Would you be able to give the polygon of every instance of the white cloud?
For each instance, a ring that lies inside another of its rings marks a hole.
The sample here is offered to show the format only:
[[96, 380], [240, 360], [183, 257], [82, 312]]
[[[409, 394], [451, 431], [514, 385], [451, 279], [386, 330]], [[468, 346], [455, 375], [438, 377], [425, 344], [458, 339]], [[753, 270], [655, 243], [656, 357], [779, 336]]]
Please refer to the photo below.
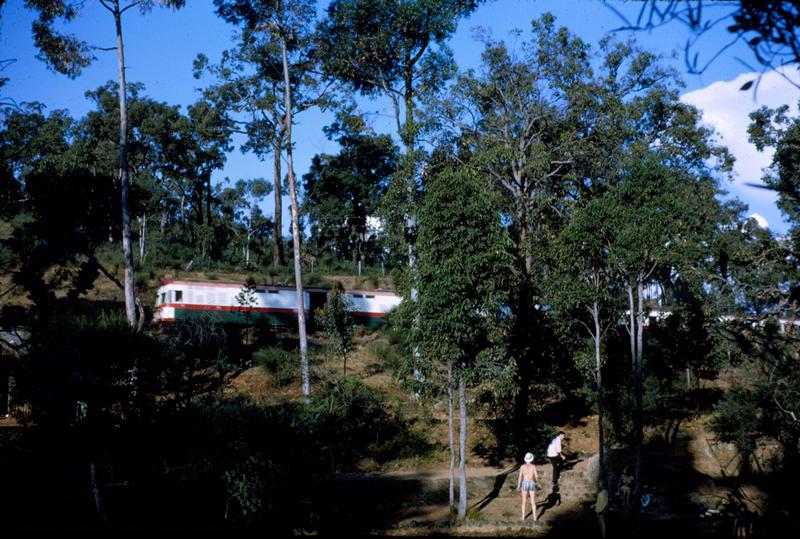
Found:
[[[758, 73], [745, 73], [730, 81], [718, 81], [704, 88], [684, 94], [682, 100], [702, 110], [704, 123], [714, 128], [719, 137], [719, 143], [726, 145], [737, 160], [734, 167], [735, 178], [730, 188], [731, 194], [742, 200], [763, 219], [774, 224], [782, 223], [782, 218], [775, 205], [775, 194], [768, 190], [748, 185], [762, 183], [763, 169], [769, 165], [772, 157], [772, 149], [760, 153], [747, 139], [747, 128], [750, 122], [749, 113], [763, 106], [773, 108], [784, 104], [790, 105], [792, 114], [797, 114], [797, 104], [800, 99], [800, 89], [789, 82], [787, 77], [800, 85], [800, 78], [797, 69], [791, 67], [779, 72], [771, 71], [763, 74], [756, 87], [746, 91], [739, 90], [747, 82], [758, 78]], [[777, 228], [785, 228], [780, 224]]]
[[759, 227], [764, 228], [769, 228], [769, 224], [766, 218], [765, 218], [761, 215], [757, 213], [753, 213], [748, 216], [748, 219], [754, 219], [759, 226]]

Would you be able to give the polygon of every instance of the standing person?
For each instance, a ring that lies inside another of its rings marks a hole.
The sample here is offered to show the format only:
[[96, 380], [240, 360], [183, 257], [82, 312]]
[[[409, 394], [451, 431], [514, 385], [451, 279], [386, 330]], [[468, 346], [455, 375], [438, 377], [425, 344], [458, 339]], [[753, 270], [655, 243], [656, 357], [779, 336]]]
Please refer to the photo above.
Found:
[[595, 510], [600, 528], [601, 538], [606, 539], [606, 528], [604, 518], [604, 516], [609, 504], [609, 495], [608, 491], [605, 487], [603, 481], [598, 481], [598, 491], [596, 501], [594, 505]]
[[623, 505], [625, 508], [629, 508], [631, 493], [633, 488], [634, 480], [634, 476], [628, 472], [628, 467], [626, 466], [623, 471], [620, 480], [619, 492], [622, 499]]
[[521, 493], [521, 520], [525, 520], [526, 512], [526, 493], [529, 493], [531, 502], [533, 516], [533, 520], [537, 521], [537, 510], [535, 496], [536, 483], [539, 479], [535, 465], [533, 464], [534, 456], [530, 451], [524, 457], [524, 463], [520, 467], [520, 472], [518, 478], [518, 489]]
[[744, 504], [739, 506], [734, 522], [734, 537], [739, 538], [747, 538], [751, 536], [753, 527], [749, 512]]
[[550, 443], [547, 449], [547, 456], [551, 463], [552, 467], [552, 483], [554, 487], [558, 486], [558, 482], [560, 474], [560, 469], [561, 463], [565, 458], [562, 453], [562, 442], [565, 436], [564, 431], [559, 431], [557, 435]]

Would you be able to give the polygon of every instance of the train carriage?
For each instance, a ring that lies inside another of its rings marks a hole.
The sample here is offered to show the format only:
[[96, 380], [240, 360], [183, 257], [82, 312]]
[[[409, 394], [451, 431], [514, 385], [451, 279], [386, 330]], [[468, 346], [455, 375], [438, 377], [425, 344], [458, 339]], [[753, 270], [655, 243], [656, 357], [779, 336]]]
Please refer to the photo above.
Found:
[[386, 314], [392, 310], [400, 304], [401, 298], [393, 292], [387, 291], [369, 291], [353, 290], [351, 291], [345, 291], [345, 295], [350, 301], [353, 307], [352, 315], [356, 324], [357, 324], [373, 329], [381, 325]]
[[[158, 289], [153, 322], [164, 323], [211, 316], [223, 323], [249, 325], [259, 322], [274, 326], [291, 326], [296, 324], [298, 307], [296, 289], [292, 287], [257, 285], [245, 305], [240, 298], [244, 287], [243, 283], [219, 281], [164, 280]], [[401, 298], [391, 291], [373, 291], [351, 290], [344, 293], [353, 305], [353, 316], [356, 323], [371, 328], [376, 328], [381, 324], [386, 314], [400, 303]], [[304, 293], [304, 305], [308, 320], [318, 307], [323, 306], [329, 290], [320, 288], [305, 288]]]
[[[162, 282], [157, 294], [154, 318], [154, 322], [171, 322], [209, 316], [209, 314], [223, 323], [240, 324], [247, 325], [259, 322], [264, 322], [276, 326], [288, 326], [296, 323], [297, 311], [297, 299], [296, 290], [291, 287], [265, 286], [256, 286], [252, 298], [244, 304], [238, 298], [245, 287], [242, 283], [215, 281], [192, 281], [171, 280]], [[304, 302], [306, 306], [310, 305], [308, 292], [304, 292]]]

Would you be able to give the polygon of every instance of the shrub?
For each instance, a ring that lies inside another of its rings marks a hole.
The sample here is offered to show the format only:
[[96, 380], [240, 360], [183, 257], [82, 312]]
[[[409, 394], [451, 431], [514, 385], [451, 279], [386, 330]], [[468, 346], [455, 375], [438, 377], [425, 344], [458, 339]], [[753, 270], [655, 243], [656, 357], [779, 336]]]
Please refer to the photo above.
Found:
[[298, 378], [299, 363], [294, 359], [299, 355], [296, 353], [291, 353], [279, 348], [273, 347], [267, 347], [257, 350], [253, 355], [253, 360], [264, 370], [274, 375], [276, 385], [281, 386], [287, 385]]
[[355, 377], [346, 377], [340, 380], [324, 383], [312, 397], [312, 404], [307, 411], [315, 418], [314, 425], [310, 427], [319, 441], [328, 447], [335, 466], [341, 469], [349, 469], [362, 459], [368, 457], [379, 462], [402, 458], [417, 457], [429, 454], [431, 447], [421, 435], [413, 430], [402, 409], [390, 400], [385, 393], [369, 387]]
[[404, 364], [404, 359], [403, 354], [399, 351], [397, 347], [382, 340], [376, 340], [371, 345], [373, 351], [383, 365], [385, 369], [396, 375], [397, 375], [402, 371]]

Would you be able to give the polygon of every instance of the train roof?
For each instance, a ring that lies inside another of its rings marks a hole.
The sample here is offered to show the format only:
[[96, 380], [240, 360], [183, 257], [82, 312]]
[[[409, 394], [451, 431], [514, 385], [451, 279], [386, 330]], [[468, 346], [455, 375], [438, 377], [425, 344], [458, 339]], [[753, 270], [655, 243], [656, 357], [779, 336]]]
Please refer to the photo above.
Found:
[[[239, 288], [243, 287], [245, 283], [233, 281], [211, 280], [173, 279], [161, 279], [160, 286], [175, 285], [184, 285], [235, 288]], [[344, 290], [349, 293], [376, 295], [397, 296], [397, 292], [390, 290], [376, 290], [346, 289]], [[297, 287], [291, 286], [256, 284], [256, 290], [289, 290], [294, 291]], [[331, 288], [317, 287], [303, 287], [304, 292], [322, 292], [327, 293]]]

